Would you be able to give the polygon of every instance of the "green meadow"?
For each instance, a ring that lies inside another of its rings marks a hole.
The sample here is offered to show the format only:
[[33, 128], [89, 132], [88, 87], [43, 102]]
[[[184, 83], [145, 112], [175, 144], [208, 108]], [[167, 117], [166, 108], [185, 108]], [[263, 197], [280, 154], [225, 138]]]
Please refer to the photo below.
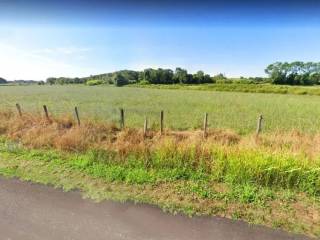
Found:
[[202, 128], [203, 116], [206, 111], [209, 115], [209, 128], [230, 129], [240, 134], [248, 134], [255, 131], [258, 115], [262, 114], [264, 118], [263, 131], [268, 132], [280, 130], [298, 130], [307, 133], [313, 133], [318, 131], [320, 124], [320, 96], [286, 94], [229, 92], [205, 90], [175, 89], [164, 89], [129, 87], [97, 86], [70, 85], [55, 86], [0, 86], [0, 108], [4, 110], [9, 109], [15, 110], [15, 104], [19, 103], [24, 111], [42, 113], [42, 105], [47, 105], [50, 114], [57, 115], [73, 114], [74, 107], [78, 106], [81, 118], [86, 119], [119, 123], [119, 108], [125, 108], [125, 124], [129, 127], [142, 127], [145, 117], [149, 118], [150, 127], [157, 128], [159, 124], [159, 112], [164, 109], [165, 117], [165, 127], [178, 130], [197, 129]]
[[[235, 92], [207, 89], [197, 89], [193, 86], [182, 87], [178, 86], [132, 86], [125, 87], [72, 85], [54, 86], [28, 85], [30, 86], [0, 86], [0, 175], [49, 185], [67, 190], [77, 189], [86, 197], [97, 200], [111, 199], [119, 201], [131, 201], [152, 204], [174, 213], [180, 212], [189, 215], [217, 215], [303, 234], [316, 238], [320, 236], [319, 215], [320, 210], [319, 191], [320, 187], [319, 136], [310, 133], [318, 133], [320, 124], [320, 96], [293, 94]], [[161, 109], [165, 114], [165, 128], [179, 130], [201, 129], [205, 112], [209, 113], [209, 127], [212, 131], [206, 139], [198, 132], [188, 131], [184, 132], [168, 131], [161, 136], [155, 131], [150, 131], [148, 136], [142, 136], [142, 129], [145, 117], [148, 117], [151, 128], [158, 129]], [[120, 108], [125, 110], [125, 125], [129, 128], [119, 129], [107, 123], [112, 122], [119, 124]], [[80, 118], [84, 120], [80, 126], [74, 125], [75, 121], [64, 116], [74, 114], [74, 106], [79, 108]], [[250, 135], [255, 132], [259, 114], [263, 115], [263, 133], [256, 138]], [[43, 105], [47, 105], [50, 116], [56, 116], [49, 121], [43, 121]], [[22, 118], [6, 110], [16, 111], [16, 102], [22, 106]], [[242, 136], [225, 130], [213, 131], [213, 129], [231, 129]], [[292, 130], [298, 130], [301, 132], [287, 132]]]

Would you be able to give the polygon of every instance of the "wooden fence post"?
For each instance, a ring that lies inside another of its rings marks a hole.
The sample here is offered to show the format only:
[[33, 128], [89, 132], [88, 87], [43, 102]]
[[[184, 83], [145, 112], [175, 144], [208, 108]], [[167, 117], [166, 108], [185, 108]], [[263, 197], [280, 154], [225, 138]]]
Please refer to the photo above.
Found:
[[79, 108], [75, 107], [75, 112], [77, 120], [78, 126], [80, 126], [80, 119], [78, 109]]
[[258, 119], [256, 132], [256, 136], [258, 136], [262, 130], [262, 123], [263, 117], [261, 114]]
[[123, 129], [125, 125], [124, 114], [124, 109], [122, 108], [120, 108], [120, 128]]
[[203, 125], [203, 137], [206, 138], [207, 137], [207, 133], [208, 119], [208, 113], [205, 113]]
[[148, 121], [146, 116], [144, 123], [144, 127], [143, 132], [144, 137], [146, 137], [147, 133], [148, 125]]
[[163, 125], [164, 119], [164, 114], [163, 110], [161, 110], [160, 115], [160, 134], [162, 135], [163, 134], [163, 130], [164, 124]]
[[49, 116], [47, 106], [45, 105], [43, 105], [43, 107], [45, 114], [47, 120], [49, 120]]
[[20, 104], [18, 103], [16, 103], [16, 106], [19, 116], [22, 117], [22, 113]]

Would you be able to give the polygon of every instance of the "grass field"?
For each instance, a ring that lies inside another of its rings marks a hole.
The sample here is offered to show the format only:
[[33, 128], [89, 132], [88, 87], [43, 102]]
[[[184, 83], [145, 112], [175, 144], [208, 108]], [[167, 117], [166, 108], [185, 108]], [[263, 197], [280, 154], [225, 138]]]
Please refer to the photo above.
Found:
[[102, 86], [91, 87], [79, 85], [73, 86], [0, 86], [0, 109], [14, 109], [16, 101], [21, 104], [23, 111], [41, 112], [43, 103], [47, 105], [52, 115], [72, 114], [74, 106], [78, 105], [81, 117], [96, 120], [119, 122], [119, 107], [125, 108], [126, 125], [132, 127], [142, 127], [145, 116], [149, 118], [150, 125], [154, 128], [158, 126], [160, 109], [165, 111], [165, 127], [175, 129], [194, 129], [201, 128], [205, 111], [209, 113], [209, 127], [231, 129], [240, 134], [247, 134], [255, 131], [258, 114], [264, 114], [264, 130], [268, 132], [279, 130], [299, 130], [305, 132], [318, 132], [320, 124], [320, 97], [316, 96], [300, 95], [267, 94], [186, 90], [147, 89], [143, 88]]
[[249, 84], [243, 83], [237, 83], [236, 79], [235, 82], [224, 83], [206, 84], [197, 84], [193, 85], [179, 84], [164, 85], [149, 84], [145, 85], [141, 84], [134, 85], [136, 86], [145, 88], [164, 89], [173, 89], [196, 90], [213, 91], [236, 92], [261, 93], [269, 93], [284, 94], [307, 95], [315, 95], [320, 96], [320, 87], [316, 85], [317, 86], [300, 86], [294, 85], [296, 86], [284, 85], [278, 85], [267, 83], [258, 83], [254, 84], [254, 83]]
[[[320, 136], [318, 128], [319, 124], [320, 105], [318, 96], [280, 94], [242, 93], [173, 89], [159, 89], [101, 86], [92, 87], [76, 86], [0, 86], [0, 175], [52, 185], [66, 190], [80, 189], [85, 196], [99, 200], [105, 199], [126, 200], [154, 204], [170, 211], [191, 214], [218, 215], [283, 229], [316, 237], [320, 237]], [[162, 136], [151, 128], [144, 137], [142, 130], [144, 117], [148, 115], [156, 129], [160, 110], [165, 110], [165, 123], [168, 128]], [[200, 128], [204, 112], [208, 112], [210, 127], [207, 137], [204, 139], [201, 131], [174, 131], [178, 129]], [[125, 108], [127, 129], [120, 129], [109, 122], [116, 122], [119, 118], [119, 107]], [[257, 117], [262, 112], [264, 116], [264, 132], [258, 136], [251, 135], [255, 130]], [[82, 124], [78, 126], [72, 115], [74, 105], [79, 107]], [[51, 115], [49, 119], [43, 118], [42, 104], [47, 104]], [[23, 117], [16, 115], [15, 102], [22, 104]], [[230, 128], [239, 133], [228, 130], [218, 130], [213, 128]], [[276, 131], [293, 129], [301, 131]]]

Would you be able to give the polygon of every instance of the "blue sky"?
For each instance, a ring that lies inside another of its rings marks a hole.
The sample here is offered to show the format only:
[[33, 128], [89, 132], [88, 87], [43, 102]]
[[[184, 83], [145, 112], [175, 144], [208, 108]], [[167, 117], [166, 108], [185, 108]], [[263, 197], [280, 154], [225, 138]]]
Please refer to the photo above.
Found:
[[228, 76], [263, 76], [265, 67], [270, 63], [277, 61], [319, 61], [320, 45], [320, 3], [316, 1], [235, 1], [171, 1], [165, 0], [160, 2], [119, 0], [109, 1], [35, 1], [0, 0], [0, 76], [9, 79], [31, 79], [40, 80], [52, 76], [84, 76], [124, 69], [140, 70], [150, 67], [174, 68], [178, 66], [193, 72], [201, 69], [211, 74], [224, 73]]

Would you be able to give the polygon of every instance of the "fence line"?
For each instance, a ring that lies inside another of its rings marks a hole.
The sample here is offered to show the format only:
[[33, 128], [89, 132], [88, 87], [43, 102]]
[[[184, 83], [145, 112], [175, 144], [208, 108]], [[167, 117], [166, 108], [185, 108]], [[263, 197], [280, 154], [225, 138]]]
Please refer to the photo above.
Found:
[[[203, 125], [203, 136], [205, 139], [208, 135], [208, 113], [206, 112], [204, 116]], [[256, 133], [256, 137], [260, 136], [259, 135], [262, 131], [262, 121], [264, 120], [263, 115], [259, 115], [257, 123]], [[124, 109], [120, 107], [120, 120], [119, 118], [120, 125], [120, 129], [124, 129], [125, 127], [125, 118]], [[164, 131], [164, 112], [162, 109], [160, 112], [160, 135], [163, 135]], [[145, 138], [147, 136], [148, 126], [148, 118], [146, 117], [144, 121], [143, 130], [143, 134]], [[79, 113], [78, 107], [76, 105], [74, 109], [74, 110], [78, 126], [80, 127], [81, 123]], [[19, 117], [23, 117], [21, 105], [18, 103], [16, 103], [16, 107]], [[48, 109], [46, 105], [43, 105], [43, 109], [47, 120], [50, 120], [49, 113]]]

